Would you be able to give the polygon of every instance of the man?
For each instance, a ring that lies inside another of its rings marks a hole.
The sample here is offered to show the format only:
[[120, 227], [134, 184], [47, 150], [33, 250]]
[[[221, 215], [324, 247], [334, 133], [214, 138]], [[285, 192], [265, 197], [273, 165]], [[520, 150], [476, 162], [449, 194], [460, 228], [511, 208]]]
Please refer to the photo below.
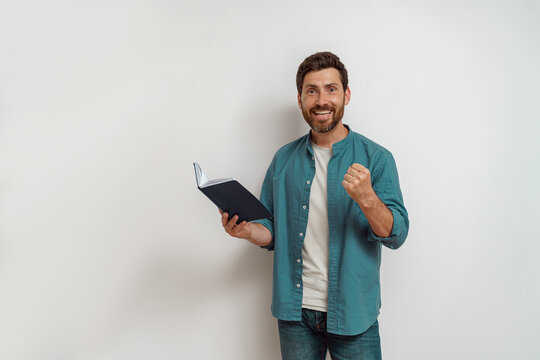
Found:
[[380, 306], [380, 278], [381, 244], [395, 250], [402, 245], [408, 233], [408, 215], [403, 203], [394, 159], [388, 150], [352, 130], [341, 122], [345, 108], [351, 97], [346, 69], [337, 56], [327, 51], [309, 56], [299, 67], [297, 75], [298, 103], [304, 118], [311, 128], [308, 134], [286, 145], [277, 151], [267, 172], [262, 188], [261, 201], [273, 214], [273, 218], [237, 224], [237, 215], [229, 219], [227, 212], [222, 214], [222, 223], [227, 233], [234, 237], [242, 238], [275, 252], [274, 262], [272, 313], [278, 320], [282, 359], [325, 359], [328, 348], [333, 359], [381, 359], [381, 351], [377, 317]]

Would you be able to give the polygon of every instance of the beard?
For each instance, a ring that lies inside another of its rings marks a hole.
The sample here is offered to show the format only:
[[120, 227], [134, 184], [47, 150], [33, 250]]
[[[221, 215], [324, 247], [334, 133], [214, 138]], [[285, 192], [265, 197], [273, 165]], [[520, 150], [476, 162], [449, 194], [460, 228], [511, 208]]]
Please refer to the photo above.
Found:
[[[306, 109], [305, 107], [302, 107], [302, 113], [305, 120], [312, 130], [319, 133], [325, 133], [331, 131], [341, 121], [344, 114], [344, 100], [341, 104], [336, 107], [330, 105], [321, 107], [322, 106], [315, 106], [310, 109]], [[320, 122], [312, 117], [312, 111], [332, 111], [331, 115], [332, 115], [331, 119], [322, 124], [319, 124]]]

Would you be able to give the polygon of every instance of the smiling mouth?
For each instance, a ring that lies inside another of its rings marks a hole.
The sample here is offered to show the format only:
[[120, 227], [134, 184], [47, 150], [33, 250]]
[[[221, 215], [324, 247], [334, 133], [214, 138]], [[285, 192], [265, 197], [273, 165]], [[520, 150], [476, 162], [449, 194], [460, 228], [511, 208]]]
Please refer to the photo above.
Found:
[[333, 110], [317, 110], [316, 111], [312, 111], [312, 118], [317, 121], [320, 122], [326, 122], [332, 119]]

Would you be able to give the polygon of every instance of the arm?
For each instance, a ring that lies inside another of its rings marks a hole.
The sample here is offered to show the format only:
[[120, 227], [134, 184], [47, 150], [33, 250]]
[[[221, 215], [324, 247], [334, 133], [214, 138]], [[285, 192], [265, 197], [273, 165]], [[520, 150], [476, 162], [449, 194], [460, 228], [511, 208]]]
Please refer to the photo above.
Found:
[[231, 236], [247, 240], [256, 245], [261, 246], [266, 246], [270, 244], [272, 240], [272, 234], [266, 227], [258, 223], [242, 221], [240, 224], [237, 224], [238, 216], [236, 215], [229, 219], [229, 214], [220, 210], [222, 224], [226, 232]]
[[351, 198], [357, 202], [367, 219], [374, 234], [380, 237], [388, 237], [391, 235], [394, 221], [392, 212], [388, 208], [377, 195], [373, 189], [371, 183], [371, 175], [368, 169], [359, 164], [355, 163], [348, 170], [344, 177], [342, 184]]
[[[377, 162], [378, 166], [373, 171], [373, 177], [370, 176], [369, 170], [358, 164], [352, 166], [352, 171], [348, 172], [343, 184], [344, 187], [352, 198], [357, 202], [368, 219], [370, 227], [368, 240], [379, 241], [384, 245], [391, 249], [398, 249], [406, 240], [409, 228], [409, 222], [407, 210], [404, 205], [399, 183], [399, 179], [395, 162], [392, 156], [389, 152], [379, 153], [380, 157]], [[388, 215], [383, 208], [390, 212], [392, 220], [390, 223]], [[383, 223], [383, 229], [378, 227]], [[374, 192], [378, 199], [373, 196]], [[390, 234], [386, 233], [389, 229]]]

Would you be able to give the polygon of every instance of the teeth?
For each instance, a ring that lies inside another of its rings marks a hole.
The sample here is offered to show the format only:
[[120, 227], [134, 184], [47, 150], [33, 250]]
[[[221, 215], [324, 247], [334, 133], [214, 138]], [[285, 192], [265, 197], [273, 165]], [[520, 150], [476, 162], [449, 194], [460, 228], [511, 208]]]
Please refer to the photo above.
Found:
[[318, 115], [322, 115], [329, 114], [332, 112], [330, 111], [316, 111], [314, 112]]

